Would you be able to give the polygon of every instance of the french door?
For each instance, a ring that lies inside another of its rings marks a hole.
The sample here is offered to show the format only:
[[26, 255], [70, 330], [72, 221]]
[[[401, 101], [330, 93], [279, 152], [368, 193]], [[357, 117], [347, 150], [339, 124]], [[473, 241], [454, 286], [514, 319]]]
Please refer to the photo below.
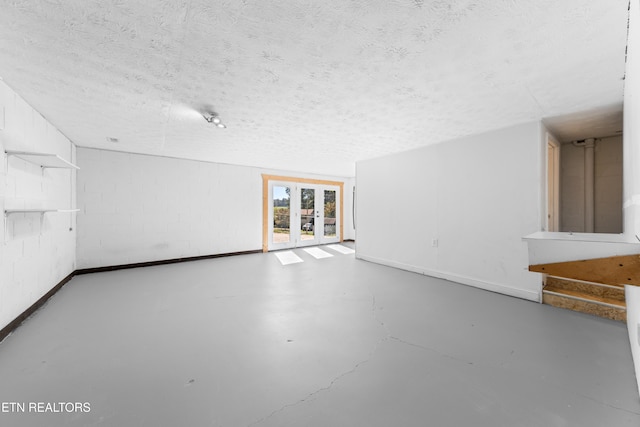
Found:
[[341, 201], [340, 186], [321, 184], [280, 181], [269, 181], [268, 192], [268, 212], [267, 225], [268, 250], [273, 250], [329, 243], [340, 241]]

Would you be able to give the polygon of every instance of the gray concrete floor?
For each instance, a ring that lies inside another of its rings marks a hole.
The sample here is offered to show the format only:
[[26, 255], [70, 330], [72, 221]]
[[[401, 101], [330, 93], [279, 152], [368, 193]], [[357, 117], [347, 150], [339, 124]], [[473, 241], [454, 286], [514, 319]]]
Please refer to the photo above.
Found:
[[625, 324], [546, 306], [357, 260], [350, 254], [317, 260], [301, 250], [294, 250], [306, 262], [282, 266], [273, 254], [259, 254], [79, 276], [66, 285], [50, 302], [0, 344], [0, 402], [89, 402], [91, 412], [53, 413], [5, 412], [0, 414], [1, 426], [427, 426], [640, 426], [640, 408]]

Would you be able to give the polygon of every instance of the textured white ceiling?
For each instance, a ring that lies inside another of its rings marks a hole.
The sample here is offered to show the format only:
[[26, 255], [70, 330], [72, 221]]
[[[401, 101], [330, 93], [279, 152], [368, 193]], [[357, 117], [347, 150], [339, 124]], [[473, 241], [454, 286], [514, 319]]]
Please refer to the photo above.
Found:
[[[284, 0], [0, 0], [0, 76], [75, 143], [82, 146], [346, 176], [353, 175], [355, 161], [528, 121], [583, 112], [592, 124], [599, 119], [598, 110], [621, 112], [628, 0], [325, 0], [321, 2]], [[213, 108], [228, 126], [221, 130], [207, 123], [196, 111]], [[552, 123], [560, 133], [562, 120]], [[118, 138], [119, 142], [107, 142], [108, 137]]]

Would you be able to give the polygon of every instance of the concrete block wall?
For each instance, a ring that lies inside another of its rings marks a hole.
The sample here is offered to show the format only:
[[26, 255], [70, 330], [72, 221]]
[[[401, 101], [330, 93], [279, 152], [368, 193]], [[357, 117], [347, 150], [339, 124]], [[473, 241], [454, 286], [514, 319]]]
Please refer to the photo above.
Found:
[[5, 209], [43, 208], [68, 209], [75, 207], [75, 171], [66, 169], [46, 169], [13, 156], [5, 156], [5, 150], [37, 152], [56, 154], [68, 161], [75, 162], [75, 146], [50, 123], [0, 79], [0, 204], [3, 222], [0, 227], [0, 328], [4, 327], [75, 270], [76, 217], [74, 213], [20, 214], [4, 215]]
[[251, 186], [252, 172], [250, 168], [158, 157], [80, 148], [78, 154], [80, 166], [78, 194], [79, 200], [78, 267], [83, 268], [98, 267], [257, 249], [261, 247], [260, 219], [261, 201], [260, 186]]
[[117, 152], [85, 148], [78, 148], [78, 205], [81, 210], [78, 216], [78, 268], [91, 268], [262, 249], [262, 173], [341, 181], [345, 183], [345, 238], [353, 238], [351, 210], [352, 179], [308, 175], [232, 165]]

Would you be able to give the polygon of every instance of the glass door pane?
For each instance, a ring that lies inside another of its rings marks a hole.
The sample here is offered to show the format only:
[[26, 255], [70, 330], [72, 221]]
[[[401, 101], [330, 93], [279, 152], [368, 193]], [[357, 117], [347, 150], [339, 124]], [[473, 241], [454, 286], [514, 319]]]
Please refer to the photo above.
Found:
[[336, 205], [336, 190], [324, 190], [324, 229], [323, 233], [324, 237], [329, 238], [333, 238], [337, 236], [337, 228]]
[[264, 235], [266, 241], [265, 250], [277, 250], [338, 242], [341, 234], [341, 204], [340, 187], [309, 183], [278, 181], [269, 182], [266, 209], [267, 213], [264, 224], [267, 230]]
[[303, 242], [311, 241], [315, 239], [315, 189], [311, 188], [301, 188], [300, 197], [300, 224], [301, 228], [300, 233], [300, 240]]
[[290, 225], [291, 211], [291, 188], [287, 186], [283, 186], [273, 185], [273, 230], [272, 241], [274, 244], [289, 243], [291, 240]]

